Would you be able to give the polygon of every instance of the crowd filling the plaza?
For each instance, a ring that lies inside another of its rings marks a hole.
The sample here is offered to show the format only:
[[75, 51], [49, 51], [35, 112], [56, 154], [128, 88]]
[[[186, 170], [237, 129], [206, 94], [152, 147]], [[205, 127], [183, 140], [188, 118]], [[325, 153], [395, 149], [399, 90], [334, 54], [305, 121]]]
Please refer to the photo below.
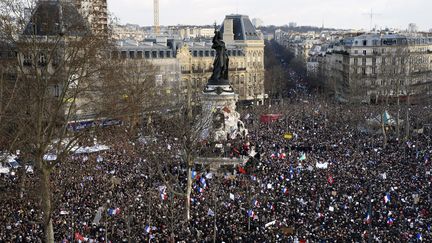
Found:
[[[162, 119], [154, 124], [151, 141], [144, 142], [120, 132], [124, 127], [107, 128], [97, 138], [110, 149], [72, 154], [55, 168], [52, 178], [53, 198], [53, 223], [56, 242], [213, 242], [324, 242], [431, 242], [432, 207], [431, 166], [430, 157], [432, 153], [431, 139], [427, 129], [416, 133], [411, 129], [409, 138], [405, 139], [405, 127], [401, 125], [400, 139], [396, 139], [395, 126], [386, 126], [388, 142], [384, 147], [382, 134], [359, 129], [368, 119], [384, 112], [381, 105], [344, 105], [329, 103], [309, 97], [302, 97], [304, 102], [293, 100], [282, 105], [250, 108], [243, 112], [244, 121], [249, 131], [247, 137], [225, 141], [224, 148], [228, 157], [246, 156], [251, 150], [257, 153], [243, 165], [216, 173], [203, 166], [194, 166], [192, 173], [192, 185], [190, 219], [185, 221], [185, 197], [178, 192], [186, 191], [187, 171], [182, 158], [181, 139], [165, 131], [166, 125]], [[37, 172], [31, 173], [17, 169], [16, 173], [1, 173], [0, 242], [42, 242], [43, 236], [42, 218], [36, 180]], [[411, 108], [409, 119], [412, 128], [427, 123], [431, 107], [418, 105]], [[263, 119], [262, 114], [279, 114], [271, 119]], [[395, 115], [394, 107], [389, 107], [389, 113]]]

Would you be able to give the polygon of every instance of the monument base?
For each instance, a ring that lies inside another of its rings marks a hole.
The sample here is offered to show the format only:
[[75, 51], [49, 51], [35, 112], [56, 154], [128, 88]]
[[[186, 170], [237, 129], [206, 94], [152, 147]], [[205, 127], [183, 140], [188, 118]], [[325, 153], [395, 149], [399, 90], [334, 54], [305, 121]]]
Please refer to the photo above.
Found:
[[230, 85], [207, 85], [207, 86], [203, 93], [202, 102], [202, 110], [205, 117], [214, 117], [216, 113], [223, 114], [223, 119], [220, 126], [213, 126], [209, 134], [213, 141], [224, 141], [229, 138], [233, 139], [238, 136], [243, 136], [247, 135], [247, 131], [245, 128], [243, 123], [240, 119], [240, 114], [236, 110], [236, 103], [238, 100], [238, 95], [234, 93], [234, 91]]

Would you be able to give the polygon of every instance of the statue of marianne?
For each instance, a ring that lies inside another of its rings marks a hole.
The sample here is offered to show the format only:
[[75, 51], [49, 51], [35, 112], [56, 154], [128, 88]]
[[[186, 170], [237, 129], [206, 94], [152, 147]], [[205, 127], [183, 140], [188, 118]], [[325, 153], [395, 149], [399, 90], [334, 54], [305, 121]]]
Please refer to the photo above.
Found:
[[229, 59], [229, 58], [226, 51], [226, 46], [223, 40], [222, 39], [222, 35], [220, 31], [215, 29], [215, 35], [213, 39], [213, 43], [212, 48], [216, 50], [216, 55], [213, 66], [213, 73], [211, 77], [210, 76], [209, 84], [216, 85], [229, 85], [228, 77]]

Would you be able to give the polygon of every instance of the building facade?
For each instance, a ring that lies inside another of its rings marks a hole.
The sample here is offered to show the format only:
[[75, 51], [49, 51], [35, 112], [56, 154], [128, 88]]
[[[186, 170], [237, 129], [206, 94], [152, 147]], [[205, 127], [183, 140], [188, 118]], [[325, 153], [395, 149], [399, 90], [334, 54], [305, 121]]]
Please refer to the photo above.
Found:
[[359, 36], [345, 39], [340, 42], [335, 44], [332, 49], [326, 52], [325, 56], [321, 57], [320, 66], [322, 74], [335, 90], [337, 95], [346, 99], [356, 97], [371, 100], [380, 96], [413, 95], [425, 93], [430, 87], [432, 83], [432, 36], [424, 35], [417, 35], [413, 36], [398, 34], [365, 34]]
[[[113, 56], [124, 59], [145, 59], [159, 68], [158, 79], [166, 93], [178, 94], [179, 98], [187, 96], [188, 92], [192, 92], [192, 96], [193, 102], [198, 103], [202, 92], [208, 80], [212, 74], [214, 57], [216, 53], [212, 48], [211, 38], [201, 42], [184, 40], [181, 38], [158, 37], [151, 39], [147, 39], [142, 42], [134, 41], [120, 41]], [[229, 69], [230, 81], [234, 89], [239, 95], [239, 101], [247, 103], [254, 102], [262, 103], [264, 98], [264, 42], [258, 34], [247, 16], [239, 15], [231, 15], [226, 17], [221, 29], [227, 48], [227, 52], [230, 58], [229, 65]]]
[[94, 33], [103, 34], [107, 34], [108, 30], [108, 13], [107, 0], [74, 0], [77, 8], [83, 17], [86, 18], [89, 23], [91, 28]]

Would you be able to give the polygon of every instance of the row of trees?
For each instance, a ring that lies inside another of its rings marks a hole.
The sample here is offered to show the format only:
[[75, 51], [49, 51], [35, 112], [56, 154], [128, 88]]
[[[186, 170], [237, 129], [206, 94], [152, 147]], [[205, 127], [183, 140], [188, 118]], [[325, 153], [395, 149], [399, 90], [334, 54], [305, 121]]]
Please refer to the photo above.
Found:
[[[110, 53], [115, 47], [108, 34], [93, 33], [86, 21], [72, 4], [65, 1], [53, 2], [40, 2], [24, 0], [0, 0], [0, 43], [2, 47], [0, 62], [0, 152], [7, 153], [18, 150], [22, 161], [32, 161], [38, 183], [34, 195], [38, 195], [42, 214], [46, 242], [54, 242], [54, 233], [52, 219], [53, 205], [51, 176], [53, 172], [79, 143], [92, 134], [92, 128], [75, 131], [70, 127], [71, 121], [77, 121], [89, 116], [93, 119], [113, 118], [122, 120], [130, 124], [130, 130], [134, 130], [144, 111], [152, 109], [151, 105], [157, 102], [150, 102], [155, 99], [155, 76], [156, 68], [145, 62], [130, 63], [122, 60], [112, 60]], [[44, 156], [52, 152], [58, 157], [53, 161], [44, 160]], [[32, 17], [27, 16], [28, 9], [32, 9]]]

